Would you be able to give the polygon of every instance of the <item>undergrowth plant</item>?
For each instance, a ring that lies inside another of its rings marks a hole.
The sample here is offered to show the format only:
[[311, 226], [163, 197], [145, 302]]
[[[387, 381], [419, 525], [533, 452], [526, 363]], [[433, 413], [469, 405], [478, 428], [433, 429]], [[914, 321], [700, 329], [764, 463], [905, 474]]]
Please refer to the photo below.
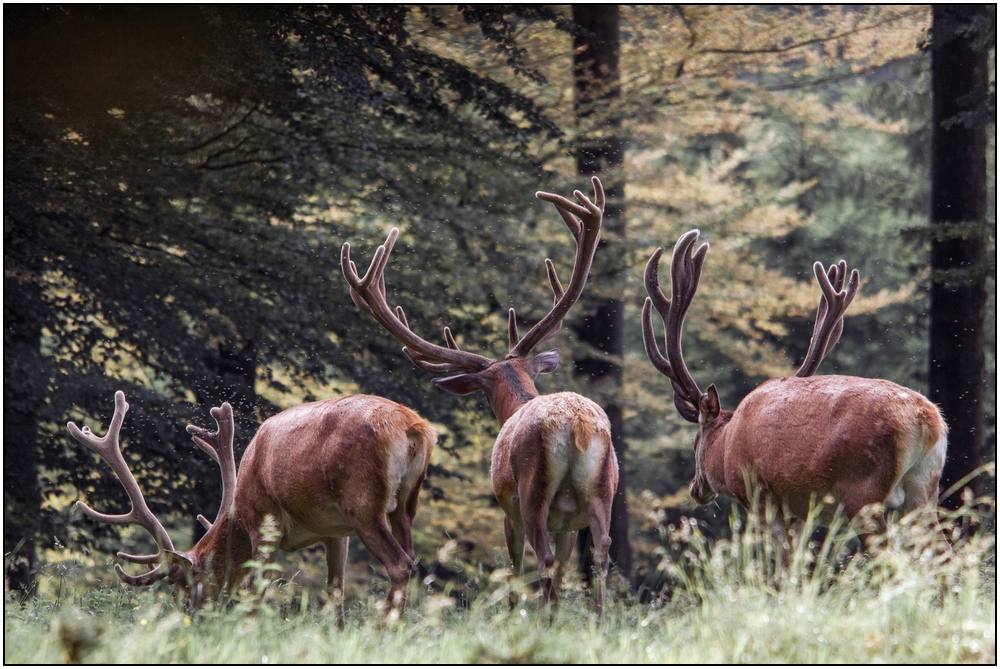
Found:
[[[970, 500], [958, 513], [941, 512], [945, 535], [935, 530], [932, 517], [917, 514], [891, 521], [888, 533], [863, 547], [839, 520], [825, 536], [814, 534], [808, 522], [804, 530], [783, 538], [754, 519], [730, 518], [731, 537], [712, 541], [693, 520], [665, 530], [660, 564], [668, 584], [649, 605], [623, 595], [610, 600], [600, 623], [584, 589], [575, 584], [566, 590], [553, 623], [530, 584], [509, 584], [502, 569], [487, 577], [480, 594], [465, 604], [442, 590], [411, 580], [410, 607], [396, 623], [386, 627], [377, 616], [380, 593], [348, 600], [346, 628], [338, 631], [334, 612], [291, 580], [280, 579], [265, 555], [261, 557], [257, 582], [230, 604], [215, 604], [191, 613], [165, 592], [138, 592], [121, 585], [85, 591], [57, 602], [39, 597], [23, 605], [5, 605], [5, 663], [78, 661], [100, 663], [605, 663], [994, 663], [996, 659], [996, 563], [995, 504], [984, 500]], [[529, 592], [512, 609], [507, 605], [511, 586]]]

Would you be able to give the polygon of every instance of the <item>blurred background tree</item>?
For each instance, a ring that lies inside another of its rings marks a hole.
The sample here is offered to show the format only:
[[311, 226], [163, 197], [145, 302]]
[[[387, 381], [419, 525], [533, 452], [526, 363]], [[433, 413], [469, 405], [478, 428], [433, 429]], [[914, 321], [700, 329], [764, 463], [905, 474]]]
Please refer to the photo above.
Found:
[[[656, 543], [650, 513], [695, 514], [681, 489], [692, 473], [691, 430], [672, 410], [669, 385], [645, 360], [638, 323], [642, 267], [654, 248], [697, 226], [714, 246], [687, 327], [686, 349], [694, 377], [718, 384], [729, 408], [764, 378], [791, 372], [804, 354], [818, 296], [810, 264], [846, 259], [863, 274], [862, 294], [848, 314], [844, 337], [820, 371], [883, 377], [928, 393], [930, 298], [931, 51], [925, 48], [932, 12], [926, 7], [625, 6], [617, 8], [618, 44], [595, 28], [609, 29], [608, 8], [360, 6], [146, 7], [5, 7], [4, 340], [4, 552], [12, 559], [11, 587], [28, 589], [35, 547], [106, 548], [113, 535], [70, 511], [80, 495], [101, 508], [126, 504], [117, 481], [65, 435], [66, 420], [107, 421], [115, 388], [124, 389], [133, 407], [123, 433], [127, 453], [154, 508], [172, 512], [178, 532], [196, 534], [195, 514], [218, 504], [218, 475], [181, 433], [185, 422], [207, 423], [207, 408], [227, 399], [236, 407], [238, 454], [262, 420], [288, 405], [334, 395], [368, 391], [406, 403], [443, 428], [417, 530], [418, 553], [467, 567], [466, 577], [505, 560], [488, 478], [489, 450], [496, 432], [488, 407], [437, 391], [374, 323], [358, 314], [340, 277], [337, 254], [345, 240], [366, 260], [393, 224], [403, 228], [386, 281], [422, 335], [448, 324], [463, 347], [496, 357], [505, 353], [506, 310], [513, 305], [526, 323], [549, 308], [542, 259], [570, 262], [570, 241], [556, 215], [529, 196], [536, 190], [588, 190], [583, 174], [595, 172], [616, 189], [604, 243], [579, 311], [553, 343], [575, 361], [539, 381], [543, 392], [571, 389], [593, 397], [621, 416], [624, 524], [641, 578]], [[995, 458], [995, 298], [986, 300], [983, 451], [963, 466]], [[617, 50], [617, 77], [581, 77], [595, 52]], [[995, 209], [983, 214], [986, 258], [994, 258]], [[995, 125], [987, 125], [984, 161], [994, 170]], [[988, 49], [987, 100], [995, 99], [995, 51]], [[995, 266], [986, 266], [986, 295], [995, 297]]]
[[[988, 195], [987, 168], [987, 126], [996, 121], [995, 82], [990, 82], [990, 48], [995, 62], [996, 6], [959, 5], [934, 7], [931, 37], [932, 88], [931, 177], [931, 252], [930, 399], [938, 404], [949, 421], [949, 456], [941, 482], [946, 489], [960, 485], [987, 457], [984, 429], [986, 379], [985, 328], [988, 277], [996, 275], [996, 264], [987, 255], [991, 232], [995, 231], [995, 209], [989, 213], [989, 204], [997, 199]], [[973, 479], [974, 494], [983, 494], [989, 485], [984, 475]], [[944, 501], [950, 508], [960, 508], [963, 495], [955, 494]]]

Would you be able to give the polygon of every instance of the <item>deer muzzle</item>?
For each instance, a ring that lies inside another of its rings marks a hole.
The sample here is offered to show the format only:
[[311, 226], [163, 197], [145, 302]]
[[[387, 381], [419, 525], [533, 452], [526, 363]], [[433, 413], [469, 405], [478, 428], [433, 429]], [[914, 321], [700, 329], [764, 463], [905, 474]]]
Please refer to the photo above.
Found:
[[706, 504], [711, 502], [717, 497], [717, 493], [713, 490], [706, 479], [701, 477], [696, 477], [691, 483], [689, 489], [690, 496], [699, 504]]

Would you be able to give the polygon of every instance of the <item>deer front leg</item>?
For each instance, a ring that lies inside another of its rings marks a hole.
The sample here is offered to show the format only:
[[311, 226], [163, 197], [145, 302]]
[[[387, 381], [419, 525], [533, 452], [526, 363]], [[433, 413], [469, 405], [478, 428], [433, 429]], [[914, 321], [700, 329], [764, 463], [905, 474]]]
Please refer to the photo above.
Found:
[[786, 501], [772, 495], [762, 489], [756, 496], [756, 519], [768, 558], [768, 567], [771, 571], [772, 585], [777, 588], [788, 573], [791, 565], [792, 545], [789, 528], [794, 518]]
[[327, 590], [335, 609], [338, 628], [343, 629], [345, 624], [345, 594], [344, 589], [345, 585], [346, 565], [349, 546], [349, 537], [329, 538], [324, 540], [328, 567]]

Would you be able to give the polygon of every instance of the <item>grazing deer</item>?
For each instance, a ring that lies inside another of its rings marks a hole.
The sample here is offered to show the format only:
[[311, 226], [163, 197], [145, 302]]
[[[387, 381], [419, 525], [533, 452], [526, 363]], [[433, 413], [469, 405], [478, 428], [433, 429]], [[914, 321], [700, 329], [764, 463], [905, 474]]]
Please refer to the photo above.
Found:
[[[675, 245], [671, 266], [671, 299], [667, 299], [659, 288], [658, 267], [663, 248], [655, 250], [645, 269], [646, 298], [642, 313], [643, 338], [646, 352], [654, 366], [671, 380], [676, 408], [683, 418], [700, 426], [694, 443], [696, 472], [690, 487], [691, 497], [701, 505], [710, 502], [718, 494], [730, 495], [747, 507], [759, 491], [759, 502], [773, 500], [785, 514], [805, 520], [812, 499], [826, 502], [820, 522], [828, 524], [838, 504], [851, 520], [871, 505], [908, 512], [935, 501], [947, 446], [947, 427], [936, 406], [919, 393], [885, 380], [835, 375], [811, 376], [842, 335], [843, 315], [860, 285], [856, 269], [844, 290], [847, 265], [843, 260], [826, 272], [819, 261], [813, 267], [822, 291], [812, 337], [804, 362], [795, 376], [768, 380], [753, 391], [731, 412], [722, 410], [714, 384], [703, 394], [689, 373], [682, 356], [681, 333], [685, 315], [697, 289], [708, 243], [690, 253], [700, 234], [696, 229], [683, 235]], [[661, 354], [654, 336], [651, 315], [654, 306], [664, 322], [666, 358]], [[887, 523], [881, 513], [874, 514], [872, 529], [884, 532]]]
[[190, 551], [176, 551], [164, 527], [146, 505], [145, 499], [120, 450], [119, 435], [128, 407], [123, 391], [116, 391], [114, 415], [107, 434], [101, 438], [70, 421], [67, 426], [72, 436], [107, 461], [125, 488], [133, 505], [129, 514], [109, 515], [97, 512], [81, 501], [76, 504], [90, 517], [103, 523], [140, 525], [153, 536], [159, 553], [140, 556], [118, 553], [121, 560], [150, 566], [148, 572], [134, 577], [115, 564], [119, 579], [133, 586], [147, 586], [164, 579], [186, 594], [191, 607], [231, 591], [251, 572], [244, 564], [257, 555], [263, 539], [260, 529], [266, 515], [276, 519], [280, 536], [276, 546], [287, 552], [323, 543], [328, 562], [328, 589], [338, 605], [338, 624], [343, 624], [343, 589], [349, 537], [355, 534], [388, 571], [391, 583], [385, 614], [398, 615], [404, 608], [409, 571], [415, 560], [410, 530], [436, 435], [434, 428], [411, 409], [380, 397], [364, 395], [335, 398], [290, 408], [264, 421], [246, 451], [237, 476], [233, 447], [234, 423], [232, 407], [227, 403], [210, 411], [218, 427], [215, 433], [189, 424], [187, 429], [196, 444], [221, 466], [223, 483], [222, 502], [214, 522], [198, 517], [208, 531]]
[[[508, 312], [509, 353], [502, 362], [459, 349], [448, 327], [444, 327], [445, 348], [428, 342], [411, 332], [401, 306], [392, 311], [386, 302], [384, 270], [399, 230], [393, 227], [384, 246], [379, 246], [363, 279], [350, 259], [350, 244], [342, 246], [341, 264], [354, 302], [404, 345], [403, 351], [416, 366], [429, 373], [462, 373], [432, 380], [437, 386], [456, 395], [483, 391], [501, 426], [492, 453], [491, 477], [495, 495], [505, 514], [505, 537], [515, 576], [522, 576], [525, 535], [538, 559], [544, 599], [556, 605], [560, 578], [571, 553], [577, 529], [591, 528], [598, 575], [596, 593], [597, 613], [603, 610], [610, 543], [609, 528], [612, 500], [617, 485], [618, 471], [607, 416], [597, 404], [577, 394], [564, 392], [540, 396], [533, 381], [538, 374], [552, 372], [559, 361], [558, 349], [529, 358], [530, 350], [559, 331], [562, 320], [581, 294], [598, 244], [605, 199], [602, 184], [594, 177], [595, 201], [575, 190], [579, 205], [557, 195], [539, 192], [536, 197], [554, 204], [576, 240], [577, 252], [569, 286], [563, 287], [549, 258], [545, 262], [554, 297], [553, 309], [520, 339], [518, 335], [514, 308]], [[555, 535], [555, 556], [549, 546], [550, 534]]]

